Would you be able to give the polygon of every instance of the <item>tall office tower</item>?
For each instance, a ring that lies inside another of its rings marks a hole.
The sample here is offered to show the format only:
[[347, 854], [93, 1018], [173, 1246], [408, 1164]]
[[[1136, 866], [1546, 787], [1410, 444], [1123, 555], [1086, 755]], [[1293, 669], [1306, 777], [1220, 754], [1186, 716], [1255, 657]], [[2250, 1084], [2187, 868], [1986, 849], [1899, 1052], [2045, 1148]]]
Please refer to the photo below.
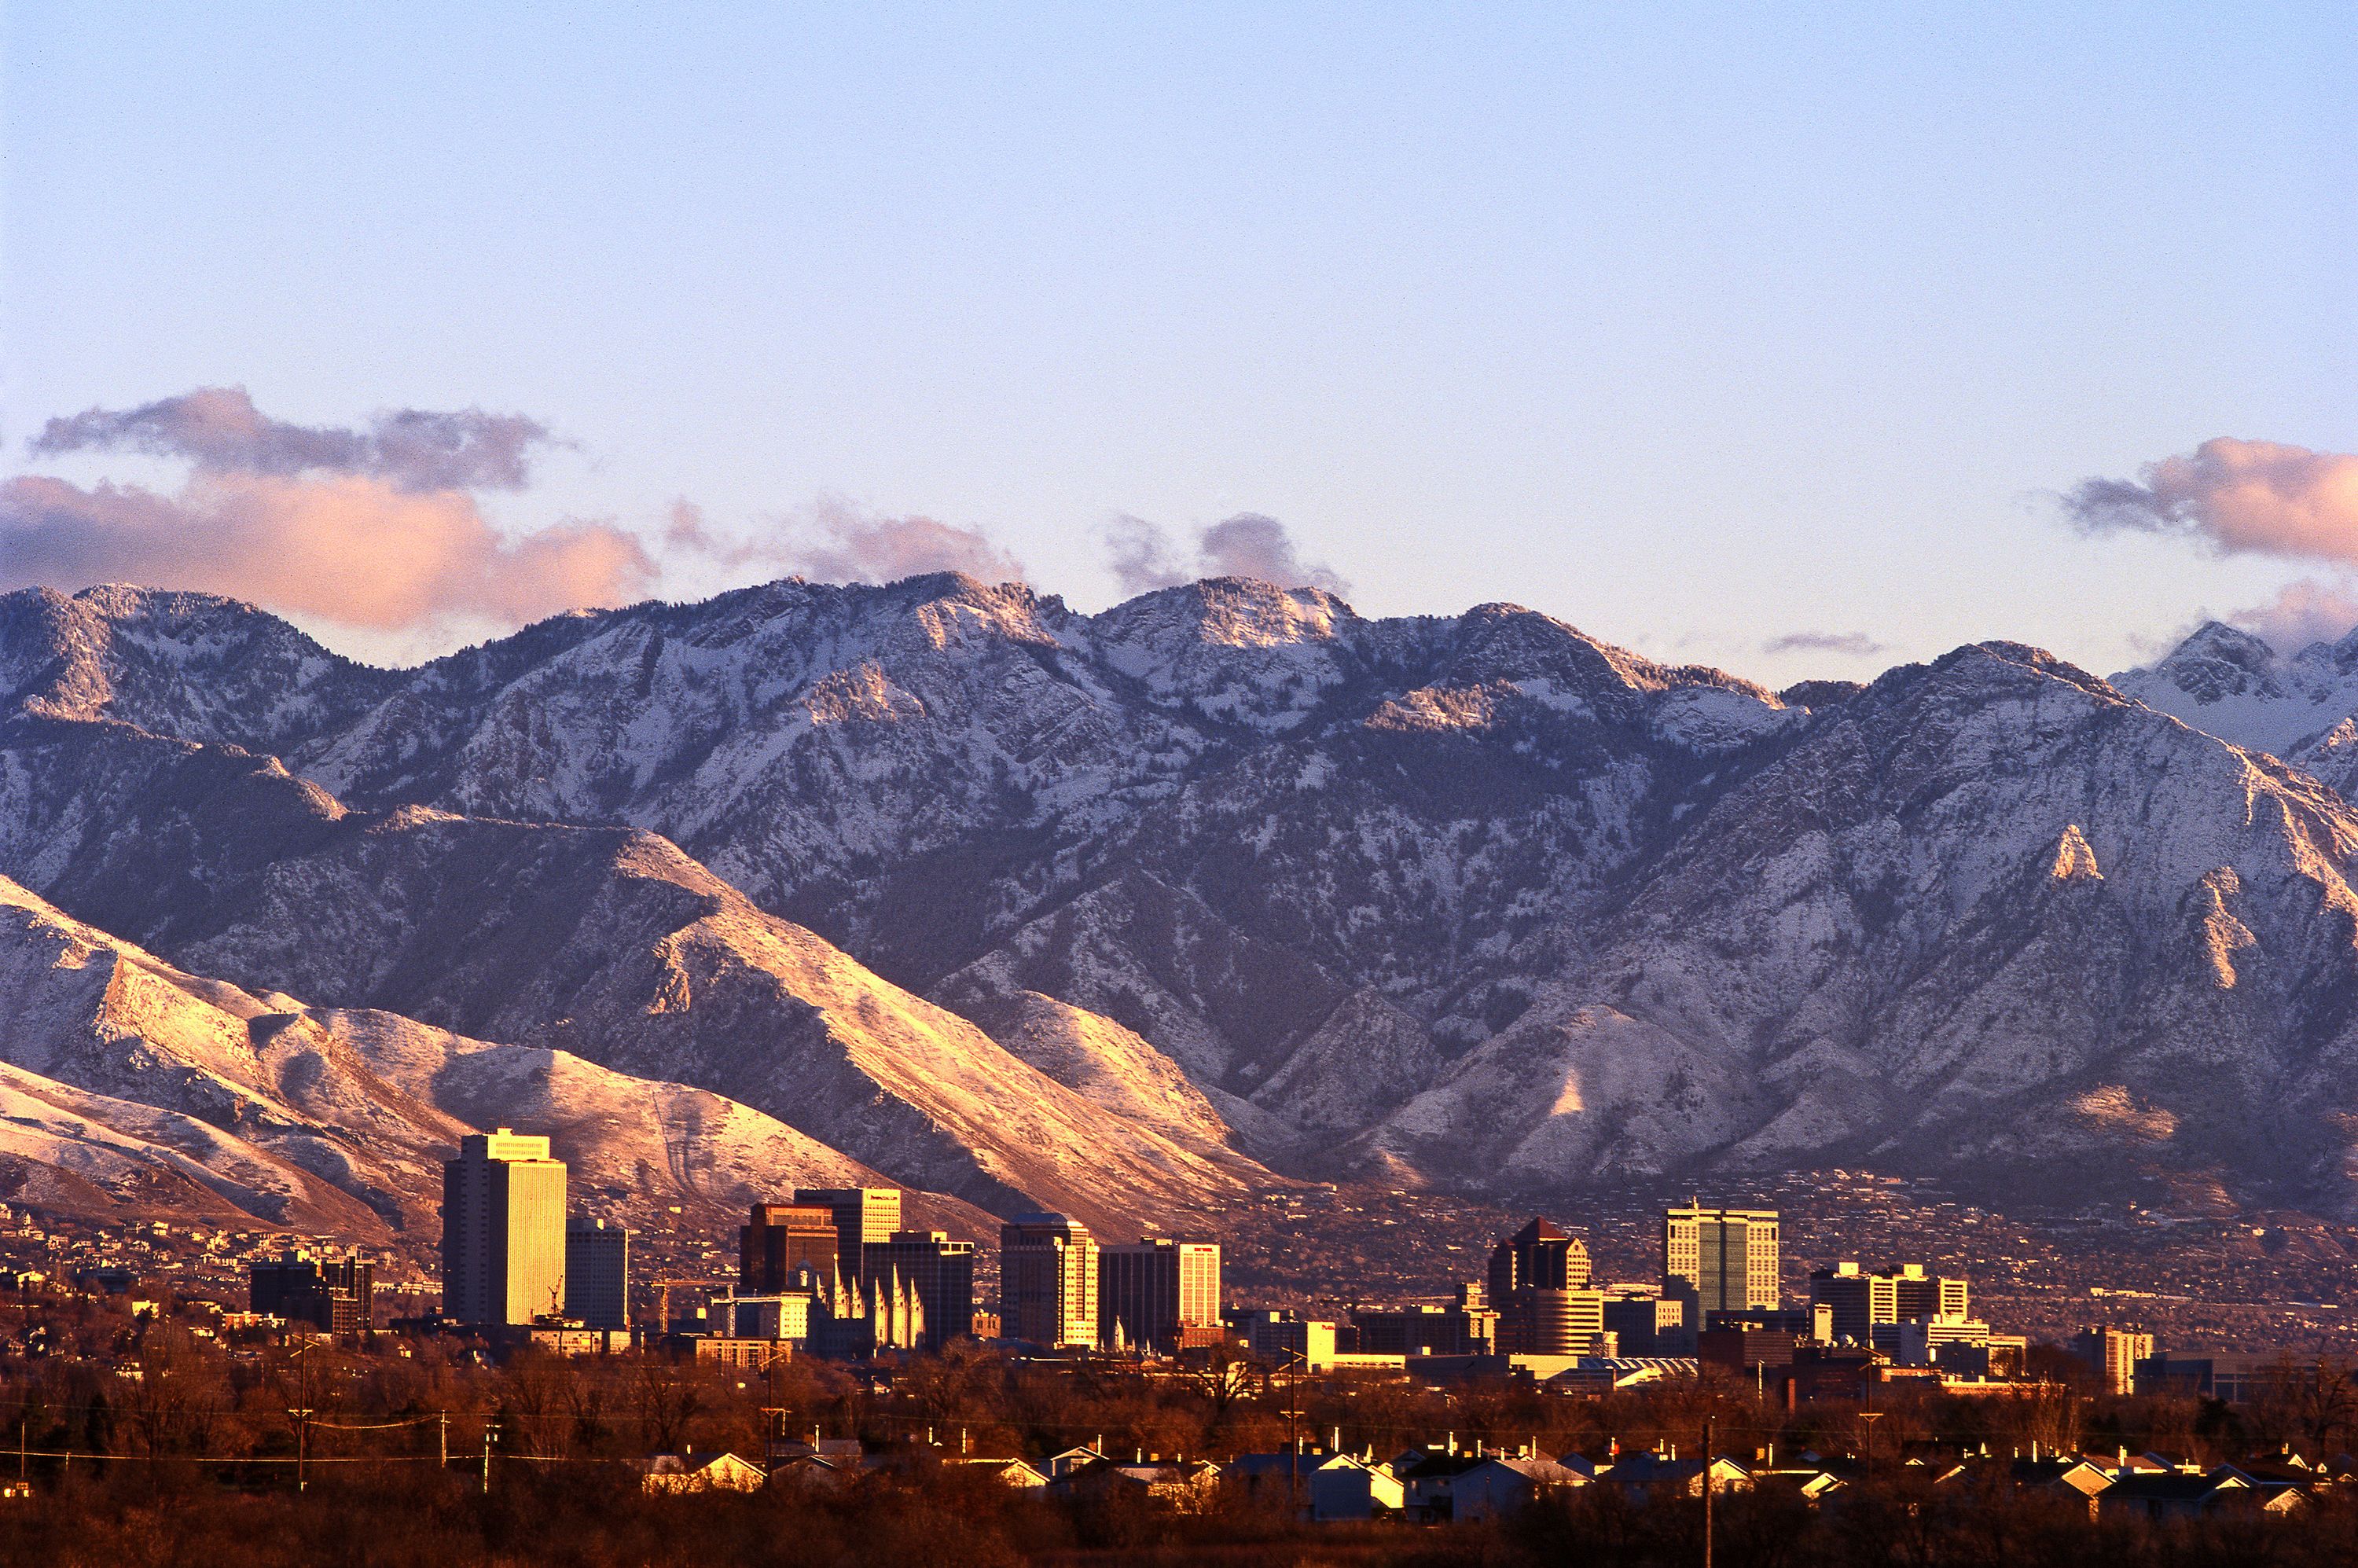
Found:
[[1094, 1348], [1098, 1343], [1098, 1247], [1085, 1226], [1062, 1214], [1037, 1213], [1013, 1217], [1001, 1227], [1001, 1331], [1005, 1336], [1045, 1346]]
[[863, 1272], [868, 1280], [890, 1288], [895, 1280], [906, 1282], [922, 1308], [922, 1341], [926, 1347], [938, 1349], [951, 1339], [969, 1336], [974, 1314], [975, 1245], [970, 1241], [950, 1239], [945, 1232], [898, 1230], [885, 1241], [870, 1243], [863, 1249]]
[[1455, 1303], [1448, 1307], [1420, 1305], [1396, 1309], [1353, 1312], [1352, 1322], [1358, 1334], [1357, 1348], [1361, 1353], [1406, 1356], [1487, 1355], [1496, 1352], [1498, 1314], [1487, 1307], [1484, 1287], [1477, 1281], [1461, 1283]]
[[308, 1250], [294, 1250], [273, 1260], [256, 1261], [250, 1266], [250, 1307], [253, 1312], [281, 1317], [290, 1324], [302, 1321], [332, 1334], [352, 1333], [370, 1328], [373, 1318], [373, 1263], [356, 1258], [316, 1259]]
[[2094, 1368], [2105, 1391], [2120, 1396], [2135, 1393], [2136, 1363], [2155, 1356], [2156, 1337], [2137, 1325], [2092, 1326], [2074, 1336], [2073, 1348]]
[[1968, 1283], [1963, 1278], [1933, 1276], [1923, 1264], [1909, 1263], [1885, 1273], [1865, 1272], [1855, 1261], [1845, 1260], [1813, 1271], [1810, 1278], [1811, 1303], [1831, 1309], [1831, 1332], [1835, 1342], [1874, 1344], [1877, 1326], [1938, 1319], [1964, 1320], [1968, 1314]]
[[1812, 1271], [1808, 1281], [1812, 1306], [1826, 1308], [1830, 1314], [1830, 1330], [1833, 1342], [1865, 1346], [1873, 1344], [1873, 1327], [1899, 1322], [1897, 1284], [1894, 1276], [1864, 1271], [1855, 1260], [1844, 1260]]
[[812, 1281], [830, 1284], [838, 1274], [857, 1275], [858, 1254], [847, 1259], [840, 1255], [835, 1214], [827, 1206], [798, 1202], [788, 1204], [759, 1204], [752, 1206], [749, 1224], [740, 1227], [740, 1294], [770, 1296], [793, 1288], [797, 1271], [806, 1271]]
[[1545, 1219], [1535, 1217], [1518, 1232], [1496, 1244], [1487, 1267], [1487, 1293], [1490, 1303], [1498, 1306], [1510, 1292], [1528, 1287], [1560, 1290], [1586, 1288], [1590, 1281], [1591, 1264], [1585, 1244]]
[[1590, 1260], [1585, 1245], [1543, 1218], [1534, 1218], [1513, 1236], [1498, 1242], [1489, 1260], [1487, 1296], [1497, 1314], [1498, 1349], [1500, 1353], [1558, 1356], [1588, 1353], [1603, 1329], [1603, 1293], [1590, 1289]]
[[1097, 1323], [1098, 1344], [1111, 1346], [1119, 1325], [1122, 1343], [1168, 1355], [1183, 1349], [1189, 1329], [1218, 1329], [1220, 1323], [1220, 1249], [1218, 1244], [1145, 1238], [1134, 1244], [1106, 1247], [1100, 1250]]
[[1777, 1211], [1706, 1208], [1693, 1205], [1666, 1211], [1664, 1218], [1663, 1271], [1666, 1281], [1681, 1281], [1699, 1297], [1699, 1314], [1776, 1308], [1779, 1304], [1779, 1217]]
[[551, 1158], [547, 1137], [520, 1135], [502, 1127], [492, 1133], [463, 1136], [459, 1159], [445, 1162], [442, 1251], [443, 1315], [459, 1323], [529, 1324], [535, 1316], [560, 1311], [565, 1298], [566, 1236], [566, 1165]]
[[796, 1189], [793, 1199], [798, 1205], [823, 1206], [829, 1211], [838, 1237], [838, 1259], [846, 1276], [863, 1277], [866, 1246], [888, 1242], [903, 1227], [903, 1193], [898, 1187], [833, 1189]]
[[1910, 1263], [1902, 1265], [1887, 1276], [1893, 1281], [1895, 1322], [1938, 1317], [1965, 1318], [1969, 1315], [1969, 1282], [1962, 1277], [1932, 1276], [1924, 1264]]
[[632, 1232], [600, 1219], [573, 1217], [567, 1224], [565, 1303], [566, 1314], [592, 1328], [623, 1330], [629, 1327], [629, 1253]]
[[1685, 1320], [1685, 1298], [1681, 1295], [1665, 1293], [1655, 1286], [1639, 1283], [1622, 1283], [1606, 1287], [1601, 1314], [1604, 1328], [1617, 1336], [1618, 1354], [1627, 1357], [1673, 1357], [1693, 1355], [1693, 1336]]

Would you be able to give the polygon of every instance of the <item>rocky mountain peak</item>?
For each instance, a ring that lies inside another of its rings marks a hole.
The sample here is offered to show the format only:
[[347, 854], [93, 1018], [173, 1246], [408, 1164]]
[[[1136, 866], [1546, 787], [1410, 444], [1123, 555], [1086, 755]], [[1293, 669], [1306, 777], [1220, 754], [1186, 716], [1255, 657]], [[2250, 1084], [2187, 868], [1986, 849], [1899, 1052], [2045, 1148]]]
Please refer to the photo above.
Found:
[[1148, 592], [1107, 610], [1092, 619], [1092, 626], [1108, 647], [1157, 645], [1172, 655], [1186, 642], [1231, 648], [1270, 647], [1330, 639], [1359, 618], [1347, 603], [1329, 592], [1313, 588], [1287, 588], [1256, 578], [1214, 578]]
[[0, 689], [16, 710], [63, 718], [115, 719], [164, 734], [194, 735], [264, 751], [280, 749], [319, 725], [334, 722], [388, 687], [395, 677], [335, 655], [295, 626], [249, 603], [211, 594], [114, 584], [87, 589], [70, 596], [40, 588], [0, 595]]
[[2143, 703], [2235, 744], [2281, 756], [2293, 756], [2308, 740], [2358, 710], [2358, 633], [2338, 644], [2315, 643], [2288, 660], [2253, 633], [2209, 621], [2153, 665], [2115, 675], [2113, 684]]
[[2257, 635], [2216, 620], [2207, 620], [2160, 661], [2158, 666], [2187, 670], [2220, 666], [2234, 668], [2255, 679], [2266, 679], [2281, 659], [2274, 648]]

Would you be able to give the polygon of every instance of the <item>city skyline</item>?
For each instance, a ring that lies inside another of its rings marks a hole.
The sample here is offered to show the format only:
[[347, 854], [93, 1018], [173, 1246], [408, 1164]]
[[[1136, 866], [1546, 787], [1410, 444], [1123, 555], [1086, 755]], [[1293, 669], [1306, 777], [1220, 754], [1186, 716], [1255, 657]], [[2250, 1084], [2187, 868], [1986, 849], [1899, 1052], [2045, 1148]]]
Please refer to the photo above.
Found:
[[1530, 1564], [1597, 1553], [1648, 1561], [2100, 1559], [2129, 1568], [2358, 1560], [2358, 10], [2317, 0], [2128, 7], [1040, 5], [205, 7], [6, 0], [0, 21], [0, 1383], [18, 1455], [0, 1485], [0, 1562], [638, 1565], [650, 1561]]

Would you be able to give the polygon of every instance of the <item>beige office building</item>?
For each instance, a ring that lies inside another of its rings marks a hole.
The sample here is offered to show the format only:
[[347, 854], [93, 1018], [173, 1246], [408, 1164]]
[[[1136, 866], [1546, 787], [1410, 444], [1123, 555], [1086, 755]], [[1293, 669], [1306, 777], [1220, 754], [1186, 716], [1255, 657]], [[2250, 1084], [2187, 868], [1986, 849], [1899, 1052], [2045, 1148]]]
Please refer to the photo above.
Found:
[[504, 1128], [461, 1138], [460, 1158], [446, 1162], [442, 1245], [443, 1316], [458, 1322], [472, 1324], [528, 1324], [537, 1315], [560, 1312], [567, 1295], [566, 1166], [551, 1157], [546, 1137], [518, 1135]]
[[1134, 1244], [1108, 1246], [1100, 1249], [1097, 1328], [1100, 1347], [1112, 1347], [1118, 1341], [1131, 1348], [1147, 1348], [1162, 1354], [1175, 1354], [1189, 1338], [1188, 1329], [1217, 1331], [1220, 1325], [1221, 1265], [1217, 1243], [1146, 1238]]
[[796, 1205], [826, 1207], [836, 1231], [838, 1267], [846, 1277], [867, 1278], [867, 1248], [888, 1243], [903, 1227], [903, 1192], [897, 1187], [869, 1188], [795, 1189], [793, 1199]]

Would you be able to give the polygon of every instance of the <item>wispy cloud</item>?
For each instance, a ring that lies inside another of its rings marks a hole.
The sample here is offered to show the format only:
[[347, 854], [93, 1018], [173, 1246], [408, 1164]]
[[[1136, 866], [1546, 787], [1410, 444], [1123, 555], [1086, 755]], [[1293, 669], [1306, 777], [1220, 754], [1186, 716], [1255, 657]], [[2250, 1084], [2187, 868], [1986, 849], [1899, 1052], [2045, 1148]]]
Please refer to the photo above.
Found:
[[1138, 517], [1122, 514], [1100, 529], [1106, 546], [1109, 566], [1126, 597], [1179, 585], [1190, 579], [1167, 532]]
[[2220, 551], [2358, 563], [2358, 456], [2318, 451], [2281, 443], [2220, 438], [2203, 442], [2194, 452], [2147, 464], [2136, 481], [2100, 477], [2084, 480], [2063, 496], [2064, 514], [2076, 526], [2090, 533], [2130, 531], [2191, 536]]
[[1191, 562], [1166, 531], [1135, 516], [1121, 516], [1103, 529], [1109, 568], [1126, 595], [1133, 595], [1207, 577], [1254, 578], [1288, 588], [1309, 587], [1345, 597], [1350, 584], [1325, 564], [1305, 561], [1282, 524], [1266, 515], [1246, 512], [1199, 530]]
[[190, 470], [176, 492], [103, 481], [86, 487], [50, 476], [23, 475], [0, 482], [0, 585], [78, 588], [112, 580], [208, 590], [380, 632], [411, 628], [455, 615], [514, 624], [568, 609], [627, 602], [649, 589], [657, 568], [635, 536], [605, 522], [570, 521], [518, 535], [502, 533], [481, 514], [472, 492], [517, 489], [528, 482], [530, 455], [550, 439], [544, 426], [525, 416], [401, 409], [378, 416], [366, 430], [296, 425], [265, 416], [241, 388], [206, 388], [128, 410], [94, 409], [50, 422], [30, 446], [36, 456], [126, 449], [184, 461]]
[[206, 387], [125, 410], [92, 408], [74, 416], [51, 418], [30, 446], [36, 457], [87, 450], [130, 450], [187, 461], [200, 471], [295, 476], [311, 473], [366, 474], [406, 491], [519, 490], [529, 482], [529, 458], [553, 439], [545, 425], [525, 416], [405, 408], [379, 413], [367, 429], [296, 425], [263, 415], [243, 387]]
[[2230, 622], [2259, 636], [2280, 653], [2290, 654], [2319, 642], [2337, 642], [2358, 626], [2358, 586], [2346, 579], [2336, 582], [2307, 578], [2286, 586], [2269, 601], [2237, 611], [2227, 618]]
[[1876, 655], [1888, 651], [1887, 645], [1861, 632], [1835, 633], [1814, 631], [1799, 631], [1770, 638], [1762, 643], [1762, 651], [1767, 654], [1795, 652], [1816, 653], [1832, 653], [1861, 657]]
[[1024, 581], [1025, 570], [1021, 561], [978, 528], [946, 524], [923, 516], [882, 515], [838, 497], [826, 497], [804, 508], [773, 537], [747, 541], [726, 539], [710, 529], [701, 509], [684, 500], [674, 504], [664, 537], [668, 549], [731, 568], [752, 564], [822, 581], [882, 583], [930, 573], [960, 572], [989, 582]]
[[882, 516], [837, 499], [815, 503], [801, 532], [785, 548], [783, 558], [808, 578], [838, 582], [886, 582], [921, 574], [956, 571], [991, 582], [1023, 580], [1022, 564], [976, 527], [953, 525], [925, 516]]

